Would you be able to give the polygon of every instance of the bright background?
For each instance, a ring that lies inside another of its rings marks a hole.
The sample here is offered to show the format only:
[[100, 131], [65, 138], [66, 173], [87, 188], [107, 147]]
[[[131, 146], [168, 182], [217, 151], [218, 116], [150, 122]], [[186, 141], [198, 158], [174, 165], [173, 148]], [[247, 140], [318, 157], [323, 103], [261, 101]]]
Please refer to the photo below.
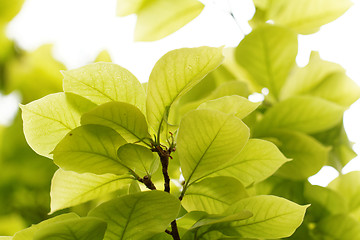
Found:
[[[230, 0], [202, 1], [207, 4], [200, 16], [177, 32], [161, 40], [154, 42], [133, 42], [133, 36], [136, 20], [134, 15], [121, 18], [115, 16], [116, 0], [26, 0], [22, 10], [9, 25], [7, 30], [8, 36], [16, 41], [21, 48], [31, 51], [46, 43], [50, 43], [54, 46], [53, 51], [55, 58], [63, 63], [70, 69], [82, 66], [93, 61], [101, 50], [108, 50], [114, 62], [128, 69], [142, 82], [146, 82], [154, 64], [164, 53], [177, 48], [203, 46], [223, 46], [232, 47], [237, 46], [240, 40], [252, 30], [246, 22], [253, 17], [254, 8], [251, 0]], [[299, 53], [297, 61], [300, 66], [306, 66], [311, 50], [319, 51], [322, 59], [338, 63], [346, 69], [348, 76], [360, 85], [360, 36], [358, 28], [360, 21], [360, 0], [353, 0], [354, 6], [341, 17], [335, 21], [322, 27], [319, 32], [311, 35], [299, 36]], [[360, 101], [356, 101], [345, 114], [345, 128], [351, 141], [355, 142], [354, 149], [360, 155]], [[19, 99], [15, 93], [8, 97], [0, 96], [0, 124], [5, 124], [12, 120]], [[318, 174], [310, 178], [311, 183], [324, 186], [337, 176], [337, 172], [329, 167], [324, 167]], [[360, 160], [358, 156], [344, 168], [344, 173], [360, 169]], [[229, 14], [230, 10], [235, 14], [236, 22]]]

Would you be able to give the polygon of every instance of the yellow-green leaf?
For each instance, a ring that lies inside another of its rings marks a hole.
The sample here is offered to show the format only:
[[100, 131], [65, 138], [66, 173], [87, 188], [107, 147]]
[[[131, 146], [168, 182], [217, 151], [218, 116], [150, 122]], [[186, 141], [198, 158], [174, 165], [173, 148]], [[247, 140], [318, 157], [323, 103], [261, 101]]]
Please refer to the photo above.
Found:
[[239, 180], [246, 186], [262, 181], [270, 176], [283, 164], [290, 160], [285, 157], [274, 144], [268, 141], [257, 139], [250, 139], [246, 144], [239, 154], [238, 154], [225, 164], [211, 174], [211, 176], [231, 176]]
[[89, 173], [80, 174], [73, 172], [60, 169], [53, 176], [50, 195], [51, 197], [51, 212], [55, 212], [55, 211], [80, 204], [98, 198], [127, 186], [128, 186], [133, 178], [128, 175], [112, 175], [114, 174], [97, 175]]
[[95, 104], [75, 94], [55, 93], [25, 105], [21, 105], [22, 113], [22, 117], [24, 124], [24, 133], [28, 143], [34, 151], [43, 156], [52, 158], [51, 152], [64, 136], [70, 131], [80, 125], [80, 118], [82, 114], [93, 108]]
[[133, 142], [144, 141], [145, 138], [149, 138], [148, 128], [146, 120], [144, 114], [136, 107], [134, 105], [122, 102], [110, 102], [103, 104], [84, 114], [81, 118], [81, 125], [94, 124], [106, 126], [111, 128], [117, 131], [123, 138], [129, 142]]
[[261, 121], [257, 123], [254, 135], [257, 136], [268, 136], [269, 133], [279, 130], [294, 130], [310, 134], [323, 131], [335, 126], [335, 125], [339, 124], [342, 119], [345, 108], [329, 101], [317, 97], [303, 96], [299, 96], [297, 97], [293, 97], [278, 103], [268, 110], [264, 115]]
[[277, 26], [265, 25], [255, 29], [241, 41], [235, 52], [236, 59], [240, 65], [246, 69], [251, 75], [256, 83], [261, 86], [269, 89], [271, 95], [276, 98], [278, 97], [281, 89], [290, 71], [294, 65], [298, 46], [297, 35], [289, 29]]
[[145, 112], [145, 93], [139, 81], [128, 70], [112, 63], [101, 62], [99, 63], [90, 64], [77, 69], [65, 71], [63, 72], [64, 78], [64, 82], [63, 87], [65, 92], [71, 92], [82, 96], [97, 104], [101, 104], [112, 101], [126, 102], [134, 105], [139, 108], [143, 112]]
[[249, 136], [249, 129], [239, 118], [218, 111], [203, 109], [190, 112], [182, 119], [179, 129], [177, 146], [182, 172], [186, 181], [185, 190], [188, 185], [193, 183], [220, 168], [234, 157], [244, 146], [248, 140]]
[[211, 109], [218, 110], [225, 113], [229, 114], [233, 114], [237, 117], [241, 119], [242, 119], [248, 115], [256, 109], [260, 104], [260, 102], [258, 103], [254, 103], [243, 97], [235, 95], [231, 95], [233, 96], [227, 96], [212, 100], [203, 103], [197, 108], [200, 109]]
[[147, 118], [149, 125], [156, 134], [163, 123], [165, 125], [164, 118], [167, 122], [167, 117], [170, 111], [171, 106], [183, 95], [199, 82], [204, 77], [218, 66], [223, 61], [222, 48], [198, 47], [200, 48], [187, 48], [174, 50], [164, 55], [155, 65], [151, 73], [148, 85], [147, 98]]
[[79, 173], [85, 173], [104, 174], [108, 173], [119, 174], [124, 174], [129, 171], [128, 167], [120, 162], [117, 156], [117, 149], [127, 142], [116, 132], [110, 128], [98, 125], [85, 125], [77, 128], [68, 133], [55, 148], [53, 152], [54, 156], [54, 162], [59, 166], [65, 170], [78, 172]]
[[186, 192], [182, 201], [182, 205], [188, 212], [193, 211], [204, 211], [210, 214], [222, 214], [228, 207], [241, 199], [248, 197], [248, 195], [243, 185], [236, 179], [231, 177], [220, 176], [218, 177], [206, 178], [198, 182], [191, 185]]
[[298, 33], [303, 34], [310, 34], [318, 31], [321, 26], [330, 22], [338, 18], [344, 13], [351, 7], [353, 3], [349, 0], [298, 0], [294, 1], [284, 0], [275, 0], [270, 3], [268, 10], [268, 18], [272, 20], [277, 24], [292, 28]]

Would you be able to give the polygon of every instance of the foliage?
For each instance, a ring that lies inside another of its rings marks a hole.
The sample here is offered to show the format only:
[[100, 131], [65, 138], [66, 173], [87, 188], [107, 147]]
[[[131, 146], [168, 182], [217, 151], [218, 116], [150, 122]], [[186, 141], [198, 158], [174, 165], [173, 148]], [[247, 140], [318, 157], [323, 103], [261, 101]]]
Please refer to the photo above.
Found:
[[[6, 239], [38, 240], [47, 239], [183, 239], [187, 240], [210, 239], [358, 239], [360, 235], [359, 171], [339, 176], [327, 187], [313, 186], [306, 180], [327, 164], [340, 171], [355, 156], [342, 124], [343, 112], [360, 97], [360, 88], [348, 78], [341, 66], [324, 61], [314, 51], [307, 66], [300, 68], [294, 62], [298, 51], [297, 33], [312, 33], [322, 25], [340, 16], [350, 5], [347, 0], [325, 2], [321, 0], [284, 1], [256, 0], [255, 5], [257, 10], [252, 22], [254, 30], [234, 49], [204, 47], [179, 49], [168, 52], [155, 64], [148, 83], [143, 86], [128, 70], [109, 62], [93, 63], [77, 69], [63, 71], [63, 92], [51, 94], [21, 106], [26, 140], [35, 152], [50, 159], [59, 167], [53, 177], [51, 189], [51, 214], [84, 204], [89, 204], [81, 218], [75, 213], [61, 214], [25, 229]], [[197, 15], [202, 8], [195, 0], [170, 3], [162, 1], [122, 1], [118, 3], [120, 15], [138, 13], [137, 34], [139, 40], [154, 40], [173, 32]], [[248, 100], [249, 95], [265, 88], [270, 92], [260, 104]], [[161, 22], [151, 21], [153, 14], [164, 16], [158, 21], [167, 21], [163, 28], [158, 28]], [[170, 4], [167, 13], [162, 15], [164, 5]], [[173, 24], [169, 17], [180, 16]], [[102, 54], [101, 59], [108, 60], [107, 54]], [[264, 23], [271, 18], [275, 24]], [[193, 10], [185, 14], [187, 7]]]

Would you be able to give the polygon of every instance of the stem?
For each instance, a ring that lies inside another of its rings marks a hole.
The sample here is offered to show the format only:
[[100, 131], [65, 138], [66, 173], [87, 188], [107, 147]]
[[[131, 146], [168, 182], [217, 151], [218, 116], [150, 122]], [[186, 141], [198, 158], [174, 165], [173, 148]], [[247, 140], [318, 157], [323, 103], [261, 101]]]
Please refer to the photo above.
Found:
[[171, 234], [174, 240], [180, 240], [180, 238], [177, 226], [176, 220], [175, 220], [171, 222], [171, 226], [172, 230]]
[[147, 175], [142, 178], [139, 178], [138, 181], [144, 184], [148, 189], [152, 190], [156, 190], [156, 187], [155, 186], [149, 177]]

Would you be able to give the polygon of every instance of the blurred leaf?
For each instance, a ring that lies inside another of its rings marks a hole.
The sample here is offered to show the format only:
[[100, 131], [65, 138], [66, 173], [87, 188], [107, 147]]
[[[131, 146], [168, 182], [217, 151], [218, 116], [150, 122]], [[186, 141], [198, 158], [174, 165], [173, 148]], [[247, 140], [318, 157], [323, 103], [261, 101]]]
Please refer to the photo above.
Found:
[[135, 30], [135, 41], [154, 41], [165, 37], [181, 28], [200, 14], [204, 6], [203, 4], [196, 0], [174, 0], [170, 1], [164, 0], [118, 0], [117, 13], [120, 16], [125, 16], [133, 13], [137, 13], [137, 22]]
[[283, 164], [289, 161], [277, 148], [274, 144], [268, 141], [257, 139], [249, 139], [249, 140], [239, 154], [238, 154], [216, 171], [215, 171], [209, 176], [231, 176], [239, 180], [246, 186], [262, 181], [270, 176]]
[[94, 124], [106, 126], [111, 128], [117, 131], [123, 138], [129, 142], [142, 141], [146, 138], [150, 138], [148, 131], [148, 126], [144, 114], [136, 107], [134, 105], [122, 102], [110, 102], [103, 104], [84, 114], [81, 118], [81, 124]]
[[283, 25], [291, 28], [298, 33], [303, 34], [310, 34], [318, 31], [321, 26], [330, 22], [336, 19], [348, 10], [353, 3], [349, 0], [298, 0], [294, 1], [282, 0], [278, 0], [274, 1], [271, 1], [267, 9], [268, 13], [268, 19], [273, 20], [275, 24]]
[[[249, 129], [239, 118], [216, 111], [203, 109], [190, 112], [181, 121], [179, 129], [177, 147], [179, 154], [182, 173], [186, 181], [184, 188], [184, 192], [187, 187], [198, 180], [220, 168], [227, 162], [231, 160], [233, 156], [240, 152], [248, 140], [249, 136]], [[223, 159], [220, 164], [219, 158]]]
[[281, 152], [287, 157], [292, 159], [292, 161], [286, 163], [278, 170], [276, 174], [283, 177], [290, 179], [297, 180], [301, 180], [306, 179], [311, 176], [317, 173], [326, 163], [330, 149], [324, 146], [313, 138], [307, 135], [300, 132], [292, 131], [288, 131], [283, 131], [273, 132], [270, 136], [275, 138], [279, 141], [278, 146]]
[[34, 240], [86, 240], [102, 240], [104, 236], [107, 224], [103, 221], [97, 218], [87, 217], [88, 218], [74, 219], [66, 220], [49, 224], [43, 227], [37, 231], [34, 237]]
[[[12, 235], [17, 232], [25, 228], [26, 226], [26, 224], [21, 216], [13, 213], [10, 215], [8, 215], [0, 216], [0, 234], [3, 235]], [[1, 240], [2, 240], [1, 236], [0, 239]]]
[[219, 214], [223, 213], [226, 209], [234, 203], [243, 198], [247, 197], [248, 195], [243, 185], [236, 179], [231, 177], [220, 176], [218, 177], [206, 178], [198, 182], [191, 185], [186, 192], [182, 201], [182, 204], [188, 212], [193, 211], [204, 211], [210, 214]]
[[66, 214], [60, 215], [50, 219], [44, 221], [38, 224], [34, 225], [28, 228], [16, 233], [13, 237], [13, 240], [33, 240], [35, 235], [37, 231], [45, 226], [49, 225], [53, 223], [60, 222], [73, 219], [80, 219], [80, 218], [77, 214], [73, 213], [70, 213]]
[[129, 185], [132, 178], [128, 175], [121, 175], [123, 176], [109, 174], [101, 175], [97, 175], [89, 173], [79, 174], [74, 172], [66, 171], [59, 169], [54, 175], [52, 180], [51, 193], [50, 191], [51, 199], [51, 212], [55, 212], [55, 211], [80, 204], [90, 200], [96, 199], [105, 195], [112, 192]]
[[155, 190], [153, 191], [142, 192], [121, 197], [102, 204], [90, 212], [88, 216], [93, 216], [101, 218], [108, 222], [108, 226], [104, 240], [112, 240], [125, 239], [141, 240], [152, 236], [165, 230], [168, 226], [176, 217], [180, 208], [180, 201], [175, 197], [165, 192]]
[[360, 239], [360, 227], [359, 222], [352, 218], [346, 215], [334, 215], [336, 216], [331, 216], [324, 219], [318, 223], [315, 229], [315, 232], [318, 232], [322, 238], [320, 239], [333, 240], [339, 239], [344, 240], [349, 240]]
[[94, 62], [112, 62], [111, 56], [110, 55], [108, 51], [104, 50], [100, 52], [96, 58]]
[[134, 75], [124, 68], [112, 63], [106, 63], [102, 62], [87, 65], [77, 69], [65, 71], [63, 71], [64, 79], [63, 87], [65, 92], [71, 92], [82, 96], [97, 104], [102, 104], [111, 101], [117, 101], [129, 103], [134, 105], [144, 112], [145, 108], [145, 93], [143, 88]]
[[49, 45], [43, 45], [33, 52], [26, 53], [19, 58], [14, 58], [9, 62], [7, 63], [5, 71], [5, 81], [4, 83], [5, 93], [9, 93], [15, 90], [19, 90], [21, 92], [23, 103], [27, 103], [36, 99], [38, 99], [52, 93], [62, 91], [62, 77], [60, 71], [65, 69], [64, 65], [54, 59], [51, 52], [53, 46]]
[[239, 96], [234, 95], [232, 96], [227, 96], [212, 100], [207, 101], [199, 105], [198, 109], [209, 109], [218, 110], [225, 113], [230, 114], [235, 114], [235, 116], [241, 119], [245, 118], [248, 115], [256, 109], [260, 104], [261, 103], [255, 103], [250, 101], [246, 98]]
[[292, 67], [294, 66], [297, 53], [297, 37], [295, 33], [288, 29], [276, 26], [266, 25], [256, 29], [244, 38], [240, 43], [235, 52], [236, 59], [240, 65], [246, 69], [260, 86], [268, 88], [273, 97], [278, 98], [281, 89]]
[[279, 130], [293, 130], [311, 134], [314, 133], [320, 132], [335, 126], [341, 121], [345, 108], [341, 106], [317, 97], [303, 96], [293, 97], [278, 103], [268, 110], [264, 115], [260, 122], [256, 126], [254, 132], [254, 136], [258, 137], [261, 136], [267, 136], [272, 132]]
[[356, 219], [360, 220], [360, 214], [359, 210], [360, 206], [360, 173], [359, 171], [356, 171], [345, 174], [346, 175], [341, 175], [332, 181], [328, 186], [331, 189], [335, 191], [341, 195], [345, 200], [346, 204], [348, 207], [350, 213], [353, 212]]
[[306, 95], [317, 96], [322, 98], [344, 106], [349, 106], [360, 97], [360, 88], [356, 83], [346, 76], [345, 71], [340, 65], [322, 60], [320, 57], [318, 52], [312, 52], [310, 58], [308, 65], [302, 68], [298, 68], [289, 76], [281, 93], [281, 98], [284, 99], [298, 95]]
[[8, 22], [17, 15], [21, 8], [24, 2], [24, 0], [14, 0], [10, 1], [6, 0], [0, 0], [0, 24], [6, 22]]
[[50, 153], [65, 135], [70, 131], [80, 125], [80, 117], [83, 113], [88, 111], [95, 106], [93, 103], [75, 94], [61, 93], [55, 93], [57, 94], [52, 94], [30, 103], [26, 105], [21, 105], [22, 112], [22, 116], [24, 123], [24, 131], [27, 142], [36, 153], [46, 157], [51, 158]]
[[330, 215], [335, 215], [347, 212], [348, 207], [344, 199], [340, 194], [336, 192], [331, 189], [314, 185], [309, 184], [305, 185], [304, 194], [305, 198], [312, 204], [308, 211], [310, 216], [313, 221], [317, 221]]
[[223, 59], [222, 52], [222, 48], [199, 47], [201, 48], [189, 48], [174, 50], [164, 55], [155, 65], [151, 73], [148, 86], [147, 107], [147, 119], [150, 127], [156, 134], [160, 128], [166, 124], [167, 118], [171, 107], [177, 100], [194, 86], [210, 72], [220, 65]]
[[116, 132], [110, 128], [98, 125], [85, 125], [74, 129], [65, 136], [56, 147], [53, 152], [54, 158], [54, 162], [63, 169], [69, 171], [74, 171], [80, 173], [85, 173], [104, 174], [109, 173], [121, 175], [127, 173], [130, 169], [119, 160], [117, 156], [117, 149], [127, 142]]

